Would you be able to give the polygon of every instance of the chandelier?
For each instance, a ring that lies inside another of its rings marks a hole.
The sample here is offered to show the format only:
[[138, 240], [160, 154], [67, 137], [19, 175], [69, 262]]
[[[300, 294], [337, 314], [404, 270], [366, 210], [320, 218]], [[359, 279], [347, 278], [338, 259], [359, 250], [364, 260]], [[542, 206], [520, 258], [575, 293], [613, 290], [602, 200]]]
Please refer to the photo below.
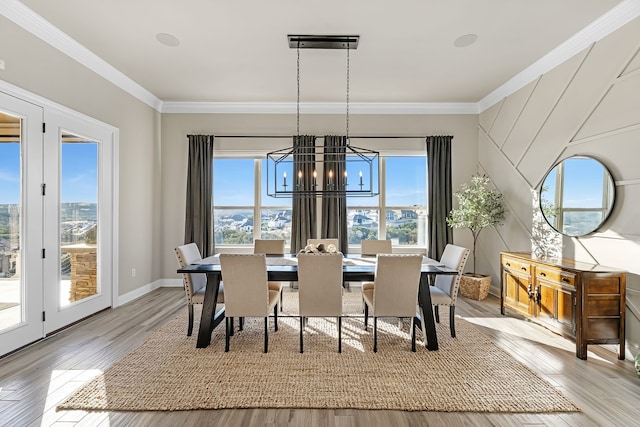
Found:
[[[350, 50], [358, 47], [359, 35], [344, 36], [338, 35], [288, 35], [289, 47], [297, 49], [297, 88], [296, 133], [293, 146], [267, 153], [267, 195], [278, 198], [289, 197], [314, 197], [375, 196], [379, 194], [379, 152], [352, 146], [349, 137], [349, 114]], [[328, 144], [325, 140], [323, 145], [309, 144], [301, 144], [300, 127], [300, 49], [346, 49], [346, 133], [342, 144]]]

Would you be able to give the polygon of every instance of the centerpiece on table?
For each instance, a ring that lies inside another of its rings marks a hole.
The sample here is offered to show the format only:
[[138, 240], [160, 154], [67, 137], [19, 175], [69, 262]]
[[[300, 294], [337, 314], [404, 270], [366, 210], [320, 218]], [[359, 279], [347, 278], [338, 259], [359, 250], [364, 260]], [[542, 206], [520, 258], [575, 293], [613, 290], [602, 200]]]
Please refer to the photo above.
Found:
[[326, 245], [322, 243], [316, 244], [308, 244], [305, 248], [300, 250], [300, 253], [338, 253], [336, 246], [334, 244], [330, 244]]

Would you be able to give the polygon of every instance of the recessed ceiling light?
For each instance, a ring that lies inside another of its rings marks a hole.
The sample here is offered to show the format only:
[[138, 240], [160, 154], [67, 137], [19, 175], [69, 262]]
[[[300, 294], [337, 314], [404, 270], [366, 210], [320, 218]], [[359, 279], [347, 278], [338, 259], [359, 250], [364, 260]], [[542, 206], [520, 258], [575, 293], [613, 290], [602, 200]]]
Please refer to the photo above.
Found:
[[457, 47], [467, 47], [475, 43], [478, 37], [476, 34], [468, 34], [458, 37], [454, 42], [454, 46]]
[[156, 34], [156, 39], [161, 43], [167, 46], [172, 47], [177, 47], [180, 43], [180, 41], [174, 36], [170, 34], [166, 33], [160, 33]]

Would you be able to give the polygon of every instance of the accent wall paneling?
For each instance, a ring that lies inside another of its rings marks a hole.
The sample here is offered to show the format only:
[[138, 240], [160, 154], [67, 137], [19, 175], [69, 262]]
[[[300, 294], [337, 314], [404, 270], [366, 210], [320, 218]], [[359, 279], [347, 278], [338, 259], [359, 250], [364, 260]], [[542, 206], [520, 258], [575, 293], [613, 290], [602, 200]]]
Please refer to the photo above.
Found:
[[538, 81], [534, 81], [518, 91], [512, 96], [510, 96], [504, 100], [501, 109], [501, 114], [498, 115], [491, 128], [489, 134], [494, 142], [500, 147], [502, 146], [509, 135], [516, 121]]
[[640, 32], [640, 20], [636, 19], [597, 43], [590, 49], [584, 61], [569, 84], [533, 142], [535, 149], [529, 149], [519, 168], [532, 185], [537, 185], [549, 168], [553, 165], [567, 143], [572, 140], [587, 119], [604, 97], [615, 80], [625, 68], [637, 50], [638, 36]]
[[518, 165], [525, 154], [531, 143], [551, 112], [585, 57], [587, 51], [583, 51], [539, 78], [538, 83], [523, 109], [510, 134], [502, 148], [503, 152], [509, 157], [512, 163]]
[[574, 139], [578, 140], [602, 134], [606, 132], [617, 131], [638, 124], [638, 119], [640, 116], [640, 101], [637, 95], [640, 91], [640, 72], [635, 72], [626, 78], [617, 79], [606, 95], [598, 105], [579, 131]]
[[[636, 19], [540, 77], [529, 95], [527, 87], [495, 104], [480, 114], [478, 133], [478, 171], [489, 176], [494, 184], [505, 196], [509, 218], [504, 225], [481, 235], [478, 245], [479, 257], [478, 270], [495, 273], [494, 254], [501, 247], [507, 247], [502, 251], [530, 251], [533, 213], [532, 189], [538, 190], [542, 178], [558, 160], [577, 154], [590, 155], [600, 160], [610, 169], [616, 183], [616, 203], [610, 218], [595, 233], [579, 238], [562, 237], [560, 250], [565, 258], [610, 266], [627, 271], [627, 301], [630, 306], [640, 307], [640, 224], [637, 220], [637, 213], [640, 208], [640, 170], [637, 166], [637, 159], [640, 155], [640, 75], [640, 17]], [[626, 320], [628, 357], [640, 352], [640, 313], [630, 308]], [[516, 117], [510, 132], [502, 145], [491, 136], [500, 134], [499, 128]], [[493, 294], [498, 293], [499, 276], [494, 276]], [[519, 100], [526, 98], [525, 105], [508, 99], [515, 95]], [[491, 126], [498, 126], [495, 135]]]

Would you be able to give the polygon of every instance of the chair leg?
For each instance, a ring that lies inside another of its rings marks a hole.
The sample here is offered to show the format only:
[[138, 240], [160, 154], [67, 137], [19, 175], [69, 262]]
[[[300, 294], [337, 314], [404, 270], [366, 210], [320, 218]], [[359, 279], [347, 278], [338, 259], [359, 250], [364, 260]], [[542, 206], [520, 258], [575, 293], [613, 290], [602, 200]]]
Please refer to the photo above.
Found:
[[416, 329], [417, 317], [416, 319], [415, 317], [411, 319], [411, 324], [412, 332], [411, 334], [412, 346], [411, 348], [412, 352], [416, 352]]
[[230, 332], [231, 322], [231, 318], [227, 317], [225, 319], [226, 332], [225, 330], [225, 352], [228, 352], [230, 347]]
[[264, 348], [263, 352], [266, 353], [268, 352], [268, 316], [264, 318]]
[[188, 329], [187, 336], [191, 336], [192, 335], [194, 319], [194, 309], [192, 304], [188, 304], [188, 313], [189, 317], [188, 322]]
[[440, 322], [439, 315], [439, 307], [438, 305], [434, 305], [433, 307], [434, 311], [435, 322], [438, 323]]
[[364, 308], [364, 330], [367, 331], [368, 323], [368, 306], [365, 301]]
[[274, 327], [275, 331], [278, 331], [278, 305], [277, 303], [275, 307], [274, 305]]
[[233, 336], [234, 336], [235, 327], [234, 323], [234, 318], [232, 317], [228, 319], [230, 319], [230, 335]]
[[342, 321], [342, 317], [338, 317], [338, 352], [341, 353], [342, 351], [341, 335]]
[[242, 331], [244, 326], [244, 317], [239, 317], [239, 331]]
[[378, 317], [374, 316], [374, 352], [377, 352], [377, 318]]
[[283, 312], [283, 290], [281, 290], [280, 293], [280, 304], [279, 302], [280, 311]]
[[301, 315], [299, 322], [300, 320], [300, 333], [299, 337], [300, 345], [300, 353], [303, 353], [303, 344], [304, 326], [304, 319]]
[[449, 306], [450, 314], [450, 325], [451, 337], [454, 338], [456, 337], [455, 330], [455, 307], [456, 306], [453, 305]]

